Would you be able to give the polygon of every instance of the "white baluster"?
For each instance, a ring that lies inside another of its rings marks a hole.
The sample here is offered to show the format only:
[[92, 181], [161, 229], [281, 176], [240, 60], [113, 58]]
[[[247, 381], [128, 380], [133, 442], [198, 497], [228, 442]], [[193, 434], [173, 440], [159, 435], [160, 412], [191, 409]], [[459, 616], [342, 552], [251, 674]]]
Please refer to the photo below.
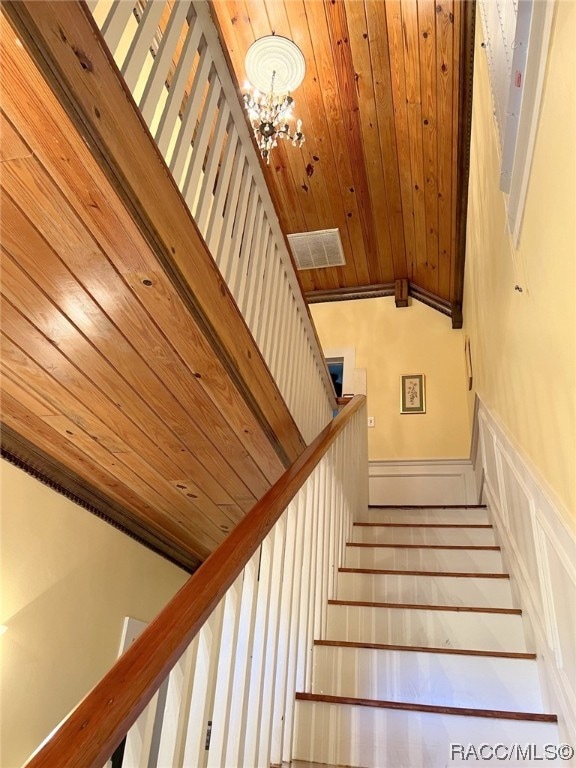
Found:
[[148, 0], [136, 32], [133, 38], [121, 68], [124, 79], [130, 91], [134, 93], [143, 69], [145, 59], [149, 54], [165, 5], [165, 0]]
[[205, 168], [196, 215], [196, 221], [199, 229], [206, 240], [206, 235], [209, 215], [214, 201], [214, 195], [213, 191], [222, 151], [227, 132], [230, 128], [230, 112], [228, 104], [224, 103], [219, 106], [218, 116]]
[[144, 89], [139, 103], [139, 107], [147, 125], [151, 127], [161, 95], [166, 86], [166, 82], [170, 66], [175, 55], [178, 42], [187, 15], [192, 6], [189, 2], [184, 2], [180, 0], [173, 8], [165, 31], [163, 35], [147, 82]]
[[179, 60], [172, 81], [168, 97], [155, 134], [155, 139], [159, 149], [165, 160], [169, 165], [173, 152], [174, 137], [180, 126], [179, 110], [181, 106], [193, 62], [201, 42], [201, 28], [195, 16], [189, 22], [189, 27]]
[[200, 192], [200, 181], [210, 134], [214, 123], [214, 119], [222, 93], [221, 86], [216, 74], [210, 80], [208, 93], [194, 142], [192, 159], [182, 191], [190, 210], [194, 215]]

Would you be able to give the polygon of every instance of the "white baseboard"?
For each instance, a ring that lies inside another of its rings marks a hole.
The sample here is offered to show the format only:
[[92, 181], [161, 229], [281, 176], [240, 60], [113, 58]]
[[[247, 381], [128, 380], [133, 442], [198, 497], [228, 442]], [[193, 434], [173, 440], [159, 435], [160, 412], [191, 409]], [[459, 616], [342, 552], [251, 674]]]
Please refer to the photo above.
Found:
[[369, 504], [374, 505], [458, 505], [477, 504], [479, 497], [477, 480], [472, 461], [463, 459], [459, 460], [373, 461], [369, 462]]
[[485, 477], [484, 496], [490, 508], [505, 559], [539, 659], [543, 691], [548, 711], [558, 713], [561, 740], [576, 745], [576, 533], [565, 510], [553, 499], [553, 495], [534, 469], [484, 405], [480, 403], [478, 418], [480, 441], [480, 458]]

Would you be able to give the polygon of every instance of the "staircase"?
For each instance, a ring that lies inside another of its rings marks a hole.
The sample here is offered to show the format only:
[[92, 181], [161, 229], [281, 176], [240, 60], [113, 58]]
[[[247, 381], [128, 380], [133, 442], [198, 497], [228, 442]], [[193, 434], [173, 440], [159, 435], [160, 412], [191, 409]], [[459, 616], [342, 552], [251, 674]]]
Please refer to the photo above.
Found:
[[[556, 716], [543, 713], [536, 657], [526, 646], [521, 613], [514, 605], [508, 574], [503, 572], [502, 558], [485, 507], [399, 508], [370, 508], [365, 519], [354, 524], [352, 541], [347, 544], [345, 566], [338, 574], [337, 598], [328, 602], [325, 638], [314, 640], [312, 691], [297, 693], [294, 759], [368, 768], [438, 768], [475, 763], [468, 748], [485, 745], [481, 764], [541, 765], [544, 745], [558, 743]], [[501, 745], [497, 754], [487, 761], [495, 745]], [[524, 753], [509, 753], [519, 744]]]

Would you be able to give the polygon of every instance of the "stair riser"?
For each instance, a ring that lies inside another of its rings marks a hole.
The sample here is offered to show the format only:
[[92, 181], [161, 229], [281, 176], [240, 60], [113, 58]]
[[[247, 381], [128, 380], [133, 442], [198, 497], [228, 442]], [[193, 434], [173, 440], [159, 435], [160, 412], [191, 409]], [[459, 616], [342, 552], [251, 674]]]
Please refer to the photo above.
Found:
[[493, 528], [434, 528], [412, 527], [405, 528], [354, 525], [352, 542], [394, 544], [455, 545], [495, 545]]
[[369, 508], [366, 513], [362, 513], [362, 521], [382, 523], [390, 522], [397, 523], [444, 523], [467, 524], [486, 524], [490, 523], [487, 509], [462, 508], [458, 509], [443, 508], [437, 509], [401, 509]]
[[513, 604], [509, 580], [475, 577], [431, 576], [348, 573], [338, 573], [337, 599], [374, 602], [389, 602], [434, 605], [454, 605], [482, 607], [512, 608]]
[[520, 615], [446, 611], [436, 611], [339, 605], [328, 605], [326, 639], [389, 644], [457, 648], [461, 649], [523, 652], [527, 651]]
[[360, 547], [348, 546], [346, 550], [346, 567], [359, 568], [438, 571], [453, 572], [489, 572], [493, 573], [502, 572], [502, 559], [499, 551], [479, 550], [419, 549], [368, 547]]
[[[353, 766], [369, 766], [373, 768], [440, 768], [469, 765], [503, 765], [502, 761], [471, 761], [451, 760], [451, 745], [539, 744], [542, 754], [544, 744], [558, 744], [557, 725], [551, 724], [379, 709], [348, 705], [298, 701], [296, 705], [296, 719], [294, 759]], [[566, 763], [540, 760], [505, 763], [509, 765], [566, 765]]]
[[399, 701], [447, 706], [538, 712], [543, 712], [539, 688], [536, 660], [497, 658], [418, 652], [323, 646], [315, 646], [312, 693], [349, 697]]

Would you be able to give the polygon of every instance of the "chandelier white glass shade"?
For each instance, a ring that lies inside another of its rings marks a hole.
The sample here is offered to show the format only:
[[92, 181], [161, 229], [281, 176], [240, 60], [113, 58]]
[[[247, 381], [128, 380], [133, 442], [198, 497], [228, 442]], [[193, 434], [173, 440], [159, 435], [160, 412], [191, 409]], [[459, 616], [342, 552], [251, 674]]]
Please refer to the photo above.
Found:
[[245, 64], [246, 74], [252, 89], [244, 94], [244, 102], [262, 158], [269, 164], [271, 151], [277, 144], [279, 140], [290, 140], [294, 146], [301, 146], [305, 139], [302, 129], [302, 120], [297, 120], [295, 131], [291, 127], [294, 101], [290, 93], [301, 84], [305, 74], [305, 61], [302, 53], [296, 44], [287, 38], [275, 35], [268, 35], [257, 40], [251, 45], [246, 55]]

